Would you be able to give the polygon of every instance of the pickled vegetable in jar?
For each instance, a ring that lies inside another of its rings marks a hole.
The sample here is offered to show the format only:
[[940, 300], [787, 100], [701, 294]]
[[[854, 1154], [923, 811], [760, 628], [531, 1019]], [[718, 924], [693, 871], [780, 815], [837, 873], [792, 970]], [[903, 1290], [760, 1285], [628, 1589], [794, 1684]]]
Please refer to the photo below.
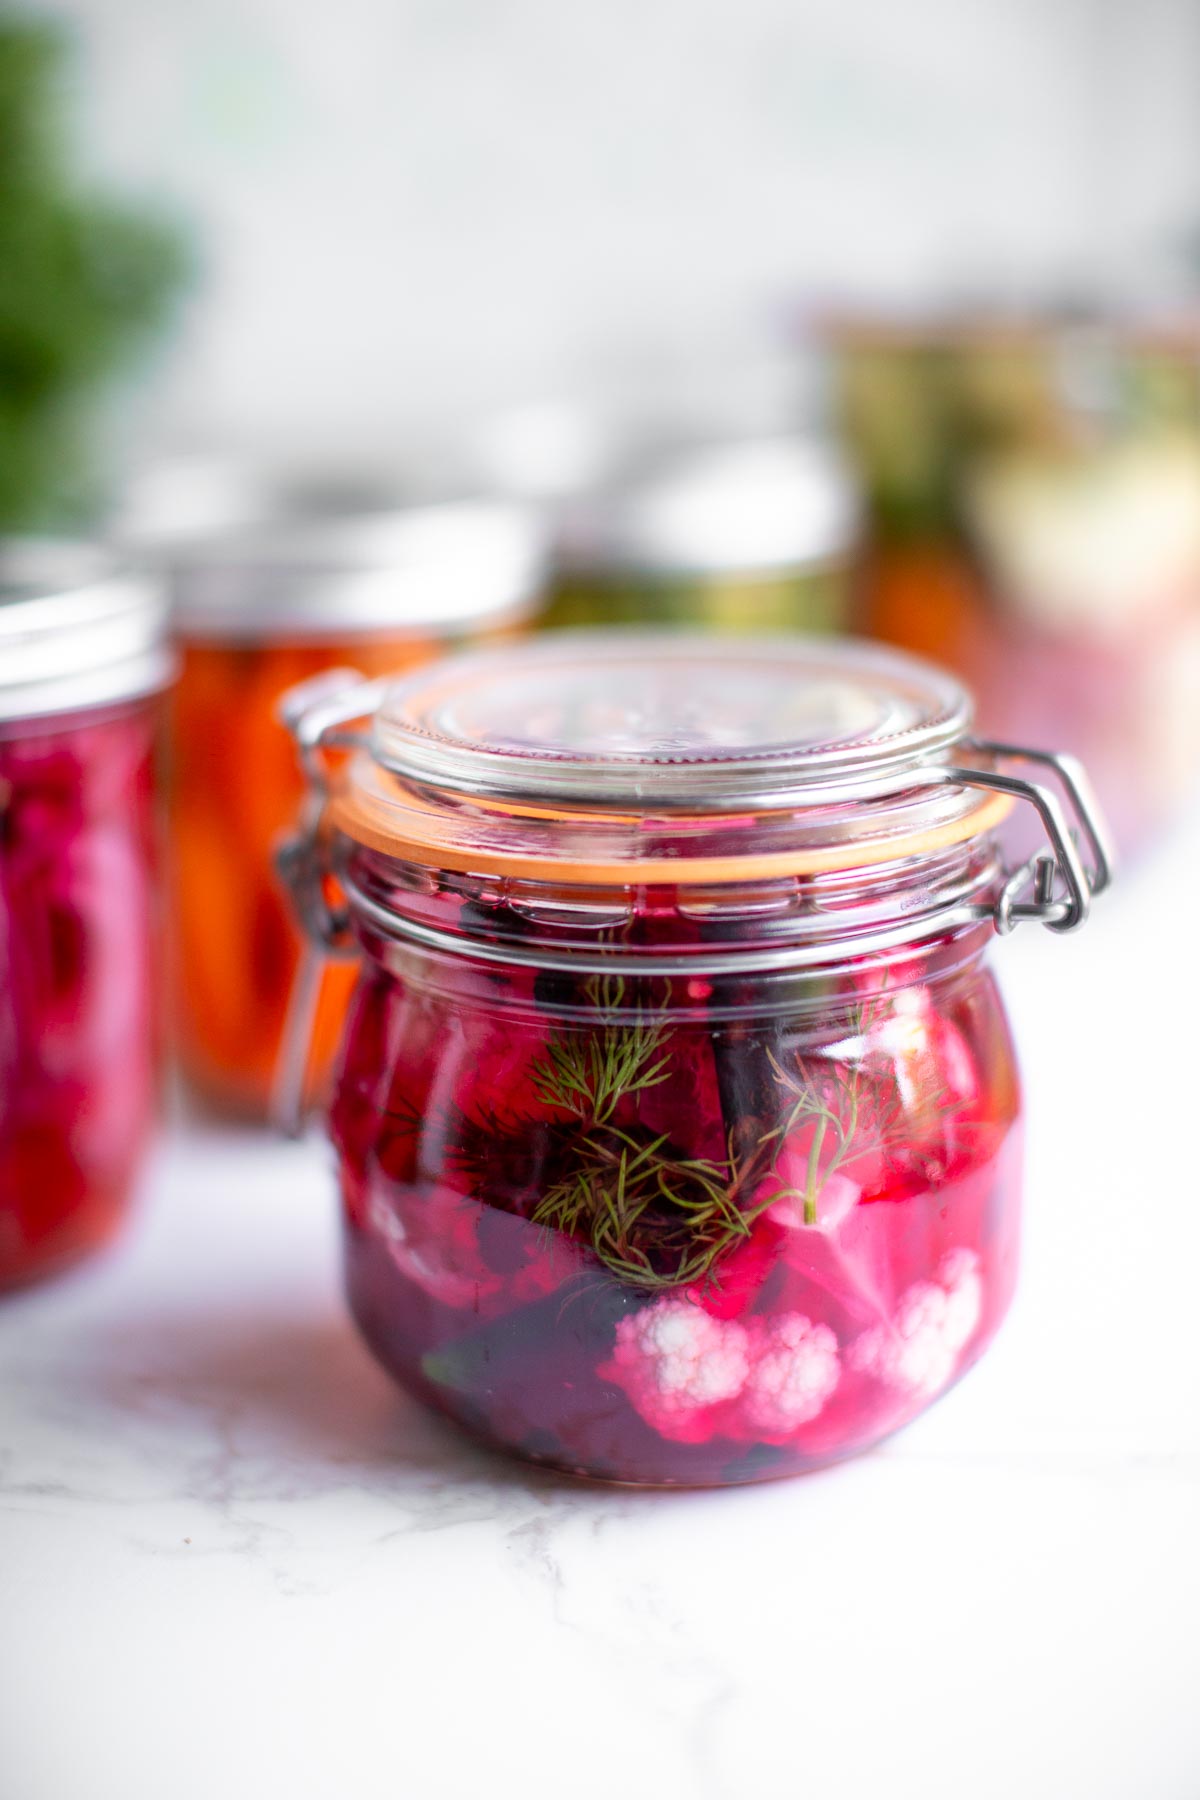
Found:
[[[278, 713], [280, 698], [295, 683], [339, 666], [370, 676], [426, 661], [460, 641], [509, 635], [524, 626], [540, 593], [544, 559], [540, 531], [530, 514], [509, 506], [459, 503], [351, 518], [326, 517], [254, 526], [179, 553], [174, 584], [182, 669], [173, 712], [173, 919], [175, 931], [175, 1037], [181, 1064], [194, 1086], [217, 1107], [251, 1117], [264, 1117], [299, 944], [272, 864], [302, 791], [291, 745]], [[334, 1046], [351, 981], [347, 970], [329, 969], [320, 996], [312, 1074], [318, 1086]]]
[[544, 623], [554, 626], [603, 625], [692, 626], [739, 633], [844, 630], [850, 618], [850, 563], [857, 509], [848, 473], [828, 446], [798, 439], [771, 438], [648, 452], [594, 492], [566, 507], [555, 587]]
[[155, 1116], [159, 1049], [158, 914], [156, 887], [155, 756], [160, 699], [172, 665], [165, 644], [165, 604], [156, 586], [80, 545], [9, 544], [0, 555], [0, 1289], [25, 1283], [66, 1267], [113, 1236], [129, 1205]]
[[[1105, 850], [1083, 778], [1070, 763], [973, 742], [966, 693], [940, 670], [897, 654], [842, 642], [568, 634], [469, 658], [295, 709], [309, 767], [354, 717], [370, 719], [351, 765], [327, 769], [312, 830], [296, 842], [292, 864], [301, 914], [312, 921], [334, 878], [343, 896], [316, 939], [350, 935], [362, 953], [330, 1114], [341, 1179], [347, 1289], [354, 1316], [378, 1359], [407, 1390], [490, 1443], [574, 1474], [627, 1483], [721, 1485], [798, 1472], [857, 1453], [905, 1425], [959, 1379], [985, 1350], [1008, 1309], [1017, 1271], [1021, 1190], [1021, 1096], [1011, 1037], [986, 954], [993, 936], [1027, 919], [1070, 930], [1109, 878]], [[1015, 802], [1031, 804], [1048, 842], [1026, 868], [1005, 868], [996, 833]]]
[[1086, 760], [1121, 847], [1136, 850], [1170, 822], [1200, 785], [1200, 337], [1194, 323], [1168, 330], [1127, 319], [1088, 324], [1043, 318], [994, 321], [950, 318], [890, 327], [884, 322], [853, 323], [836, 332], [842, 421], [868, 496], [869, 541], [861, 572], [865, 627], [875, 635], [950, 663], [974, 689], [981, 727], [1005, 737], [1049, 736]]

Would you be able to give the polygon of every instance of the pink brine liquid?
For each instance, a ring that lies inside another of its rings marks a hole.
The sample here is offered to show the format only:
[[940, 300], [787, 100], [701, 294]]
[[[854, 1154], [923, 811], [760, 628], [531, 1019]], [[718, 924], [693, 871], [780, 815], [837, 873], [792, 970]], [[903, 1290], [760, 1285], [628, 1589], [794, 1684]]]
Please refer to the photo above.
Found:
[[[1003, 1009], [977, 953], [955, 958], [943, 944], [884, 970], [839, 970], [801, 982], [749, 976], [732, 985], [683, 976], [622, 982], [412, 959], [405, 976], [368, 961], [352, 1008], [331, 1124], [341, 1163], [348, 1290], [354, 1314], [378, 1358], [409, 1390], [486, 1440], [576, 1474], [626, 1483], [715, 1485], [799, 1472], [862, 1451], [914, 1418], [963, 1374], [992, 1338], [1011, 1300], [1017, 1264], [1020, 1180], [1019, 1093]], [[655, 930], [670, 935], [669, 908], [658, 907]]]

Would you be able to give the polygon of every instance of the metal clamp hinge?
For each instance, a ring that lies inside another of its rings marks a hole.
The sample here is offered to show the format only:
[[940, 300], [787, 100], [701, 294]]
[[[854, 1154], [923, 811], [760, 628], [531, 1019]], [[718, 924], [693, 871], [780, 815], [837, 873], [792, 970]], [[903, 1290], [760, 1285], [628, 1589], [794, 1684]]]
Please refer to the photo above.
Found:
[[[988, 767], [957, 766], [947, 771], [947, 779], [1004, 793], [1035, 808], [1050, 846], [1010, 872], [994, 905], [996, 931], [1006, 935], [1021, 922], [1034, 921], [1060, 933], [1076, 929], [1086, 921], [1092, 899], [1111, 885], [1113, 852], [1097, 798], [1080, 763], [1071, 756], [1031, 750], [986, 740], [966, 739], [961, 747], [989, 759]], [[1050, 771], [1062, 792], [998, 768], [1000, 763], [1027, 763]]]
[[300, 1136], [306, 1115], [311, 1047], [326, 958], [355, 956], [348, 907], [331, 902], [326, 812], [333, 774], [325, 752], [358, 748], [365, 740], [344, 727], [372, 713], [387, 683], [367, 681], [355, 671], [335, 668], [289, 691], [282, 700], [279, 715], [295, 740], [307, 789], [296, 834], [282, 843], [276, 854], [276, 868], [289, 895], [304, 941], [288, 1002], [273, 1085], [270, 1110], [272, 1122], [288, 1136]]

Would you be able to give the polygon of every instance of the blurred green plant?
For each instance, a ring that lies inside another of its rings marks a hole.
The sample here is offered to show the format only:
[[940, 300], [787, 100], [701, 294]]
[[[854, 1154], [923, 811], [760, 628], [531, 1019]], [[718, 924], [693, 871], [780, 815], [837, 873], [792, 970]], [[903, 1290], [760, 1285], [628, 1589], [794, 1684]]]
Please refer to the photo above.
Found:
[[190, 265], [183, 233], [169, 221], [88, 190], [69, 167], [63, 77], [70, 47], [63, 32], [50, 23], [0, 15], [0, 532], [49, 531], [77, 526], [98, 508], [105, 484], [98, 464], [96, 432], [112, 384], [163, 327]]

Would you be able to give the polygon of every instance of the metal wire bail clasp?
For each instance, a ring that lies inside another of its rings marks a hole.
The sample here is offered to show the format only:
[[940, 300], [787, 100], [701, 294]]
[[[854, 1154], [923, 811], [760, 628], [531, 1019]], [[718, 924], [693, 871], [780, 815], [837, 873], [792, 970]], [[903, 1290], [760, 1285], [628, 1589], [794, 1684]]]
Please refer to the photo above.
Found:
[[[959, 766], [947, 771], [951, 779], [1005, 793], [1034, 807], [1050, 845], [1010, 872], [994, 905], [996, 931], [1005, 936], [1021, 922], [1036, 921], [1059, 933], [1074, 930], [1086, 921], [1092, 899], [1110, 886], [1114, 859], [1109, 836], [1094, 790], [1080, 763], [1073, 757], [978, 739], [962, 739], [961, 748], [988, 759], [985, 767]], [[1061, 792], [1007, 771], [1001, 764], [1031, 764], [1050, 773]]]
[[301, 1135], [305, 1121], [309, 1063], [324, 963], [329, 958], [354, 955], [346, 908], [330, 903], [325, 811], [331, 793], [332, 771], [326, 752], [360, 747], [363, 737], [344, 728], [373, 712], [387, 681], [366, 681], [357, 671], [334, 668], [288, 691], [280, 703], [279, 716], [295, 740], [306, 789], [296, 833], [281, 844], [276, 855], [276, 869], [290, 897], [304, 940], [289, 999], [279, 1047], [269, 1113], [276, 1128], [292, 1138]]

